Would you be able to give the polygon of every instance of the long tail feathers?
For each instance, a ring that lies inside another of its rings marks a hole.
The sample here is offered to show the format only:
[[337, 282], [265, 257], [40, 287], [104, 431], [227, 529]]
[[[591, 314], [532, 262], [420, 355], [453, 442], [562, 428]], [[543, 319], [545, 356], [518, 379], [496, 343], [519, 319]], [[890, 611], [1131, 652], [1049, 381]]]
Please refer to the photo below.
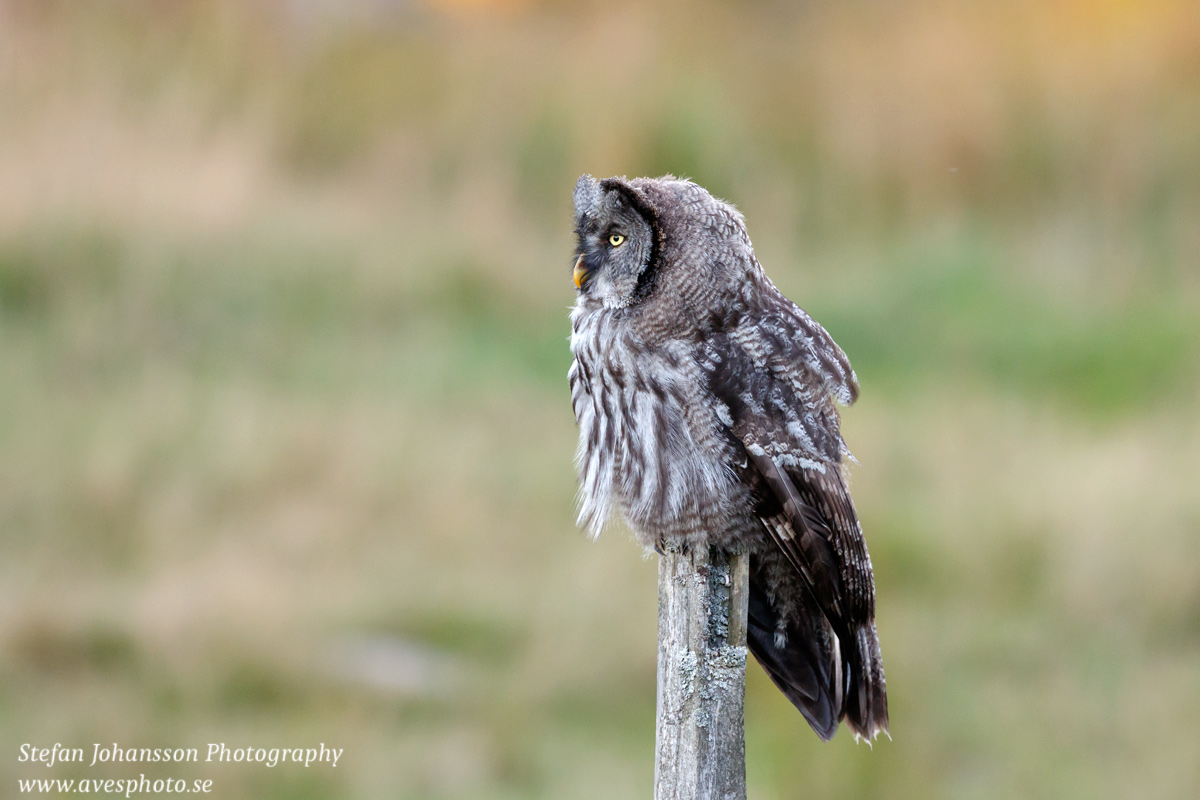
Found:
[[818, 621], [824, 626], [824, 618], [817, 612], [816, 616], [805, 615], [805, 619], [792, 621], [782, 630], [778, 612], [771, 603], [762, 585], [752, 579], [748, 607], [748, 644], [751, 651], [775, 684], [803, 715], [821, 740], [829, 740], [835, 733], [842, 714], [843, 702], [841, 664], [834, 638], [825, 636], [822, 629], [811, 624]]
[[842, 652], [846, 666], [847, 686], [845, 697], [844, 715], [848, 726], [855, 735], [872, 742], [880, 732], [888, 736], [888, 715], [885, 678], [883, 672], [881, 652], [875, 625], [871, 622], [858, 628], [852, 641], [843, 643]]
[[829, 740], [836, 732], [839, 722], [844, 719], [853, 734], [870, 742], [880, 733], [887, 734], [888, 722], [886, 688], [878, 639], [874, 623], [863, 625], [843, 640], [835, 636], [825, 617], [814, 604], [807, 604], [784, 625], [780, 625], [780, 616], [765, 587], [751, 572], [747, 639], [750, 650], [775, 684], [797, 708], [822, 740]]

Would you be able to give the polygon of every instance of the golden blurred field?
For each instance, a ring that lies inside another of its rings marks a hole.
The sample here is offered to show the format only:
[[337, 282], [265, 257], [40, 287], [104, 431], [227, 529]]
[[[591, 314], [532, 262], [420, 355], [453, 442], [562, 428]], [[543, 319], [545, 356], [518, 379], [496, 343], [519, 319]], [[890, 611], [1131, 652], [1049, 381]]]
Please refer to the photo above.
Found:
[[654, 731], [655, 567], [621, 529], [593, 544], [574, 528], [574, 428], [566, 386], [572, 187], [578, 174], [686, 174], [741, 208], [767, 272], [843, 344], [862, 381], [862, 400], [842, 416], [856, 458], [854, 489], [875, 563], [894, 741], [857, 747], [845, 732], [824, 746], [755, 665], [749, 668], [746, 731], [751, 798], [1192, 798], [1200, 796], [1200, 48], [1200, 10], [1192, 0], [640, 4], [404, 0], [0, 2], [0, 785], [31, 777], [126, 777], [127, 769], [19, 765], [19, 744], [162, 746], [343, 746], [338, 768], [139, 764], [133, 775], [213, 778], [215, 798], [627, 798], [650, 794]]

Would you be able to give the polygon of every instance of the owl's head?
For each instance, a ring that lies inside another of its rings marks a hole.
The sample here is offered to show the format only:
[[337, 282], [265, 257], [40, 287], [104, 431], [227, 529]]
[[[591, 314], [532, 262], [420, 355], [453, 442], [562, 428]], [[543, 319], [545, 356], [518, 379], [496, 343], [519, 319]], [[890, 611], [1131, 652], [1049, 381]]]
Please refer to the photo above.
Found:
[[648, 294], [652, 287], [658, 253], [656, 212], [641, 191], [623, 180], [614, 178], [599, 181], [585, 174], [579, 179], [574, 190], [575, 228], [578, 239], [574, 276], [575, 283], [581, 294], [601, 302], [608, 308], [622, 308], [637, 302]]

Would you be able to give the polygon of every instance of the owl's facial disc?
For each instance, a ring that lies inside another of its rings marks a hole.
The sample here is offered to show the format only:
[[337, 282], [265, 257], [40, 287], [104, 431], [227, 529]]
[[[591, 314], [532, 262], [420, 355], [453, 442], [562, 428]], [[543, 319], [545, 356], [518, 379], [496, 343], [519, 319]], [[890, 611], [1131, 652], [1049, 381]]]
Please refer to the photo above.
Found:
[[579, 242], [573, 276], [577, 287], [584, 296], [596, 299], [611, 308], [625, 307], [636, 301], [640, 282], [652, 260], [654, 235], [652, 226], [630, 199], [628, 187], [602, 188], [600, 183], [582, 178], [576, 190], [577, 232]]
[[[583, 253], [577, 259], [573, 272], [573, 278], [577, 289], [582, 289], [591, 272], [586, 262]], [[621, 247], [627, 240], [625, 235], [617, 233], [613, 233], [608, 236], [607, 244], [610, 248], [615, 249]]]

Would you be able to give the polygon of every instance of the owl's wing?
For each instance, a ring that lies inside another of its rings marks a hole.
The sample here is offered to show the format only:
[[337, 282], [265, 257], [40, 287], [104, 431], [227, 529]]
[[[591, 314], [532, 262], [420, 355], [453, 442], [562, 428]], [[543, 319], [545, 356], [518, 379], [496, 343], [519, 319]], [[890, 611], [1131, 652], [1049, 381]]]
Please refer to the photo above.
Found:
[[843, 405], [853, 405], [859, 394], [857, 378], [846, 355], [824, 328], [774, 286], [759, 268], [753, 272], [746, 287], [748, 312], [729, 328], [729, 334], [758, 365], [791, 383], [819, 388]]
[[[839, 469], [830, 464], [824, 473], [806, 468], [781, 468], [777, 460], [751, 445], [746, 450], [783, 510], [763, 519], [764, 526], [778, 550], [801, 577], [808, 594], [836, 636], [837, 658], [827, 671], [841, 676], [843, 683], [832, 695], [840, 704], [838, 719], [844, 717], [853, 732], [870, 740], [888, 728], [887, 700], [881, 653], [874, 621], [874, 591], [872, 570], [863, 535]], [[803, 653], [809, 662], [826, 647], [821, 639], [796, 641], [791, 638], [796, 621], [789, 621], [787, 638], [766, 649]], [[806, 597], [792, 601], [798, 616], [813, 614]], [[790, 696], [805, 713], [808, 699]], [[818, 629], [819, 620], [799, 620], [810, 629]], [[783, 676], [771, 674], [778, 685]], [[767, 658], [779, 658], [770, 652]]]
[[824, 473], [806, 468], [785, 469], [758, 447], [750, 444], [747, 448], [751, 461], [763, 477], [783, 513], [765, 518], [764, 523], [773, 541], [800, 574], [839, 636], [874, 619], [873, 575], [860, 526], [840, 471], [830, 464]]
[[[874, 612], [873, 578], [863, 536], [840, 466], [845, 447], [840, 434], [838, 414], [831, 397], [833, 387], [841, 387], [849, 398], [857, 395], [857, 385], [848, 361], [821, 326], [809, 319], [771, 315], [745, 321], [728, 332], [715, 334], [705, 342], [700, 364], [715, 398], [726, 406], [729, 429], [744, 448], [758, 475], [754, 479], [770, 488], [762, 516], [771, 519], [781, 508], [786, 526], [764, 525], [778, 546], [800, 573], [839, 634], [869, 620]], [[794, 332], [803, 323], [808, 333]]]
[[727, 406], [730, 431], [744, 447], [750, 463], [750, 479], [761, 486], [759, 509], [764, 528], [838, 638], [841, 663], [834, 666], [844, 675], [844, 713], [855, 732], [868, 737], [887, 727], [886, 700], [878, 642], [874, 626], [874, 588], [872, 571], [863, 536], [840, 466], [844, 450], [833, 400], [839, 390], [849, 403], [857, 394], [857, 383], [845, 357], [820, 326], [809, 318], [769, 314], [709, 338], [700, 359], [715, 398]]

